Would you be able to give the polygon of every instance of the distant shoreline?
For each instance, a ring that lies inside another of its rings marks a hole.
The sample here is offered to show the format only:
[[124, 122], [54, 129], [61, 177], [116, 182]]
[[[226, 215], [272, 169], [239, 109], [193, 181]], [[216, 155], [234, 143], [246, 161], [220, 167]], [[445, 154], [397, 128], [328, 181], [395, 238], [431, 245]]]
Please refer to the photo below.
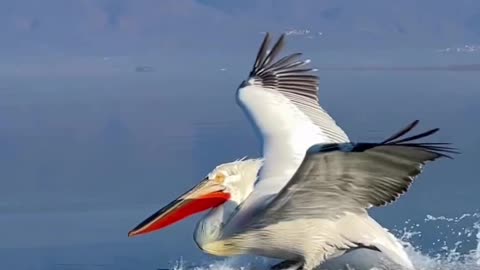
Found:
[[476, 71], [480, 71], [480, 64], [473, 64], [457, 65], [451, 64], [453, 65], [439, 66], [399, 66], [395, 67], [389, 66], [362, 66], [340, 67], [319, 67], [316, 69], [321, 70], [346, 71], [453, 71], [457, 72]]

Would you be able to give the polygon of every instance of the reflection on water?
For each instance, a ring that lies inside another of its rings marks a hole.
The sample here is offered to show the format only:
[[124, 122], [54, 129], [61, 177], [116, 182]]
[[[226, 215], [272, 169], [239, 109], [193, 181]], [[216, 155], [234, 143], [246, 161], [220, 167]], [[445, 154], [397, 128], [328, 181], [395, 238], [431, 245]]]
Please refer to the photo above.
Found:
[[[149, 73], [140, 78], [132, 75], [107, 80], [78, 78], [65, 81], [37, 79], [30, 81], [3, 80], [0, 95], [0, 175], [3, 180], [0, 192], [0, 263], [1, 269], [153, 269], [175, 265], [180, 258], [202, 265], [214, 262], [198, 251], [191, 239], [195, 218], [158, 233], [134, 239], [127, 239], [127, 231], [139, 221], [198, 181], [218, 164], [246, 156], [259, 156], [258, 141], [236, 104], [233, 96], [238, 82], [228, 79], [211, 78], [200, 81], [164, 81]], [[477, 117], [480, 113], [478, 85], [480, 81], [474, 73], [442, 73], [332, 72], [322, 71], [320, 101], [353, 140], [378, 140], [415, 119], [421, 119], [420, 128], [440, 127], [441, 131], [435, 135], [434, 140], [453, 142], [463, 153], [454, 160], [444, 160], [431, 165], [403, 198], [389, 207], [373, 210], [373, 215], [388, 228], [401, 228], [406, 220], [420, 220], [427, 215], [459, 217], [464, 213], [477, 213], [479, 184], [476, 178], [476, 158], [480, 149], [480, 131]], [[433, 258], [435, 249], [442, 259], [454, 250], [463, 254], [476, 249], [476, 229], [472, 226], [479, 218], [472, 216], [469, 230], [455, 230], [462, 245], [451, 246], [449, 228], [440, 226], [440, 221], [420, 225], [421, 236], [416, 235], [409, 240], [421, 253]], [[449, 244], [444, 254], [437, 250], [437, 246]], [[209, 87], [199, 90], [198, 83]], [[472, 262], [466, 269], [474, 270]]]

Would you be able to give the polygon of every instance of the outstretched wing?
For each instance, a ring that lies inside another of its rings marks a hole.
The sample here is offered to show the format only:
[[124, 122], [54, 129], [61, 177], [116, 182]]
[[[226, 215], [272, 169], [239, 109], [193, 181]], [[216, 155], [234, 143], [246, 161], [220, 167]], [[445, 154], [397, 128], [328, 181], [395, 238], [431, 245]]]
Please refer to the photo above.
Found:
[[402, 139], [397, 139], [412, 129], [419, 121], [415, 121], [405, 129], [381, 143], [369, 143], [317, 145], [310, 148], [302, 164], [291, 180], [273, 200], [269, 203], [264, 212], [253, 218], [250, 227], [256, 228], [270, 225], [289, 220], [315, 218], [335, 219], [347, 212], [364, 212], [366, 208], [373, 206], [381, 206], [394, 201], [401, 195], [405, 193], [415, 178], [420, 174], [425, 163], [441, 157], [449, 157], [447, 153], [456, 153], [453, 149], [442, 143], [414, 143], [413, 140], [425, 137], [435, 133], [438, 129], [431, 130], [417, 135]]
[[300, 60], [301, 53], [295, 53], [276, 60], [285, 44], [285, 35], [282, 35], [269, 51], [271, 37], [267, 33], [258, 53], [253, 67], [247, 80], [243, 82], [237, 92], [237, 98], [240, 105], [253, 123], [254, 127], [262, 134], [263, 152], [265, 163], [262, 169], [262, 179], [281, 176], [288, 181], [302, 161], [306, 151], [311, 145], [318, 143], [332, 143], [349, 142], [348, 137], [324, 109], [320, 107], [318, 100], [318, 77], [312, 73], [313, 69], [308, 67], [309, 60]]

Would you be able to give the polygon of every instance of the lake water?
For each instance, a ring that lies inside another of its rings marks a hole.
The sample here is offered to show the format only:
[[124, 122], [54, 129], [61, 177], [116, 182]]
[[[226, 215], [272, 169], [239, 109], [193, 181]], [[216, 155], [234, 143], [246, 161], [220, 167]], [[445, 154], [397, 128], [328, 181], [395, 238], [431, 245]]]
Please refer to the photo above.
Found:
[[[0, 82], [0, 269], [31, 270], [81, 269], [150, 270], [173, 267], [182, 261], [195, 265], [225, 266], [219, 260], [202, 254], [191, 239], [196, 217], [152, 235], [129, 239], [126, 234], [134, 225], [196, 183], [218, 164], [245, 156], [258, 157], [259, 143], [235, 101], [234, 94], [243, 77], [232, 69], [205, 71], [195, 76], [178, 76], [177, 70], [147, 73], [119, 72], [109, 74], [68, 76], [3, 76]], [[352, 140], [373, 141], [385, 138], [415, 119], [421, 120], [419, 129], [442, 128], [431, 140], [453, 143], [463, 153], [452, 160], [441, 160], [428, 166], [406, 195], [390, 206], [372, 211], [372, 215], [384, 226], [393, 230], [417, 249], [411, 253], [417, 266], [434, 269], [440, 264], [447, 269], [480, 269], [475, 261], [480, 255], [455, 256], [477, 250], [480, 219], [478, 160], [480, 153], [480, 80], [478, 73], [433, 72], [322, 71], [320, 97], [321, 103], [345, 130]]]

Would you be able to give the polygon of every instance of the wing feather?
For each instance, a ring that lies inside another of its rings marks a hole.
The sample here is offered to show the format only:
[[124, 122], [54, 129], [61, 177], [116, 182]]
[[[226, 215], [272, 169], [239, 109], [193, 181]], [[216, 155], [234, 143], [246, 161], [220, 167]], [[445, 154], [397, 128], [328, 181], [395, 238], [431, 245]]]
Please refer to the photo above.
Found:
[[[294, 53], [286, 56], [277, 61], [274, 60], [280, 53], [285, 45], [285, 34], [282, 34], [269, 53], [268, 48], [271, 41], [271, 35], [267, 33], [257, 54], [257, 58], [249, 76], [249, 80], [241, 86], [250, 85], [262, 86], [255, 89], [258, 91], [266, 91], [270, 90], [287, 98], [291, 103], [299, 108], [313, 123], [319, 130], [329, 130], [331, 135], [327, 135], [325, 142], [349, 142], [348, 138], [344, 131], [336, 125], [335, 121], [328, 114], [318, 103], [318, 97], [319, 81], [318, 76], [312, 74], [313, 68], [303, 67], [309, 64], [310, 60], [299, 60], [301, 53]], [[302, 105], [308, 105], [311, 109], [307, 111], [302, 109]], [[252, 109], [250, 104], [243, 102], [246, 109]], [[321, 118], [329, 121], [319, 121]], [[266, 106], [269, 102], [265, 100]]]
[[243, 205], [247, 207], [254, 206], [258, 198], [263, 198], [268, 194], [275, 194], [280, 191], [291, 178], [302, 162], [307, 150], [311, 145], [319, 143], [340, 143], [349, 141], [348, 137], [327, 112], [319, 105], [318, 92], [319, 78], [313, 73], [314, 69], [308, 66], [311, 61], [301, 59], [301, 53], [295, 53], [280, 57], [282, 50], [285, 46], [285, 35], [281, 36], [272, 47], [270, 51], [271, 36], [267, 33], [260, 47], [256, 58], [247, 80], [243, 82], [237, 91], [236, 99], [257, 132], [261, 137], [262, 152], [265, 162], [255, 189]]
[[[360, 213], [372, 206], [382, 206], [394, 201], [407, 191], [414, 180], [421, 172], [426, 163], [442, 157], [450, 157], [448, 153], [458, 153], [452, 148], [447, 146], [443, 143], [414, 143], [413, 140], [429, 136], [439, 130], [435, 129], [408, 138], [395, 141], [399, 136], [391, 136], [392, 140], [380, 143], [354, 143], [322, 145], [313, 146], [308, 152], [302, 164], [289, 182], [281, 191], [266, 207], [263, 211], [253, 218], [249, 227], [257, 228], [295, 219], [321, 218], [334, 219], [347, 212]], [[407, 127], [407, 131], [400, 135], [402, 136], [414, 127]]]

